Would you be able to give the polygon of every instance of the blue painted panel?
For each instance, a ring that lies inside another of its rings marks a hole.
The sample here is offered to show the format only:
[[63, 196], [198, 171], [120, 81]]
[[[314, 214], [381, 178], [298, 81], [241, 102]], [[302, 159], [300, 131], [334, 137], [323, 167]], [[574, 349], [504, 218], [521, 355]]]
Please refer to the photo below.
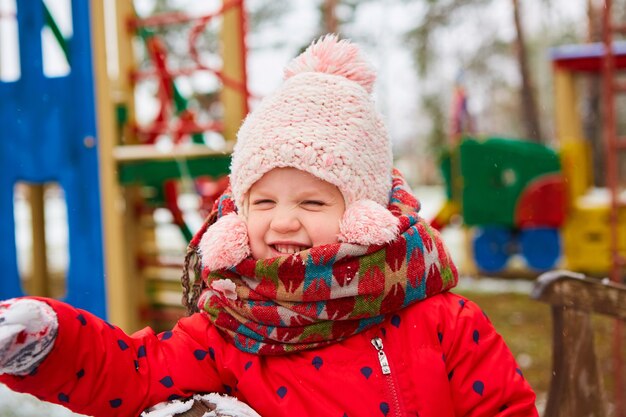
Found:
[[530, 268], [540, 271], [544, 271], [555, 267], [562, 251], [561, 248], [559, 230], [554, 228], [529, 228], [521, 231], [520, 236], [520, 242], [521, 252], [528, 264]]
[[41, 31], [44, 26], [43, 5], [32, 0], [17, 0], [17, 10], [21, 71], [21, 79], [10, 83], [0, 83], [0, 195], [0, 267], [4, 276], [0, 283], [0, 299], [21, 295], [16, 256], [13, 208], [13, 189], [17, 180], [41, 183], [54, 181], [60, 183], [65, 192], [68, 215], [69, 247], [69, 261], [66, 302], [105, 318], [106, 310], [97, 146], [86, 147], [83, 140], [87, 135], [96, 138], [96, 123], [93, 84], [89, 2], [82, 0], [72, 0], [73, 37], [69, 43], [71, 73], [64, 77], [48, 78], [43, 74], [41, 43]]
[[501, 271], [506, 265], [511, 254], [510, 249], [513, 242], [513, 237], [509, 228], [497, 226], [488, 226], [481, 228], [477, 228], [474, 238], [473, 245], [474, 259], [479, 269], [486, 272], [493, 273]]

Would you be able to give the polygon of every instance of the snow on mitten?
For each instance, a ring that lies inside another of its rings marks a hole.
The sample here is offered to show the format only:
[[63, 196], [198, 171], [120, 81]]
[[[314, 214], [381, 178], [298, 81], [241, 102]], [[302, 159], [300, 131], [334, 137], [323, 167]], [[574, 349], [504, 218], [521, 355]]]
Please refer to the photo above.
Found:
[[26, 375], [33, 371], [45, 358], [52, 348], [57, 334], [58, 324], [56, 313], [49, 305], [41, 301], [30, 299], [12, 299], [0, 302], [0, 374]]
[[214, 393], [209, 394], [199, 394], [188, 400], [174, 400], [158, 404], [142, 413], [140, 417], [259, 417], [261, 416], [246, 404], [233, 397]]

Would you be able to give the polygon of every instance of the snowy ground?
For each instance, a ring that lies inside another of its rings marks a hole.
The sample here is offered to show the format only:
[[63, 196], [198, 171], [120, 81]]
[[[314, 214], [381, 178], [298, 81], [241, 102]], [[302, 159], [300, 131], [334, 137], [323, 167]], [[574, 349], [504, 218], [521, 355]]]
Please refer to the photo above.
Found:
[[81, 415], [71, 412], [63, 407], [42, 402], [30, 395], [16, 393], [9, 390], [3, 385], [0, 384], [0, 416], [5, 417], [39, 417], [43, 416], [52, 417], [77, 417]]

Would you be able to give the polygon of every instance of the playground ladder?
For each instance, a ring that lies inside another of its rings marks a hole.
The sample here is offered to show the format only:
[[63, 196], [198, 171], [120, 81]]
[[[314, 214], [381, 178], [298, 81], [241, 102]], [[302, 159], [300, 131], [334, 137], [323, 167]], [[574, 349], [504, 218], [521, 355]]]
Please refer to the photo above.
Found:
[[[612, 0], [605, 0], [603, 11], [603, 36], [604, 50], [602, 66], [602, 94], [604, 111], [603, 132], [606, 155], [606, 184], [610, 192], [610, 226], [611, 240], [610, 245], [612, 265], [610, 275], [611, 281], [623, 283], [623, 272], [626, 265], [625, 259], [618, 254], [618, 236], [619, 231], [618, 210], [625, 205], [619, 201], [620, 188], [619, 179], [619, 158], [620, 152], [626, 150], [626, 136], [619, 136], [616, 123], [616, 103], [618, 94], [626, 93], [626, 84], [618, 82], [613, 43], [613, 35], [626, 35], [626, 24], [619, 25], [613, 24], [611, 11]], [[613, 338], [614, 385], [615, 417], [625, 417], [623, 361], [622, 357], [623, 323], [616, 319]]]

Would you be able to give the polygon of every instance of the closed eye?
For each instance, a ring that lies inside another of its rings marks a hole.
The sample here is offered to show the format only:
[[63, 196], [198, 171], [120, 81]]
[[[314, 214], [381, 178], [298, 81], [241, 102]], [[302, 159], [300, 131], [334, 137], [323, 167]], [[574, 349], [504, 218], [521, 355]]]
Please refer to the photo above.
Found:
[[256, 206], [261, 205], [273, 204], [274, 202], [273, 200], [269, 199], [260, 199], [252, 201], [252, 205]]
[[318, 200], [303, 200], [301, 204], [308, 206], [321, 207], [326, 205], [326, 203], [322, 201]]

